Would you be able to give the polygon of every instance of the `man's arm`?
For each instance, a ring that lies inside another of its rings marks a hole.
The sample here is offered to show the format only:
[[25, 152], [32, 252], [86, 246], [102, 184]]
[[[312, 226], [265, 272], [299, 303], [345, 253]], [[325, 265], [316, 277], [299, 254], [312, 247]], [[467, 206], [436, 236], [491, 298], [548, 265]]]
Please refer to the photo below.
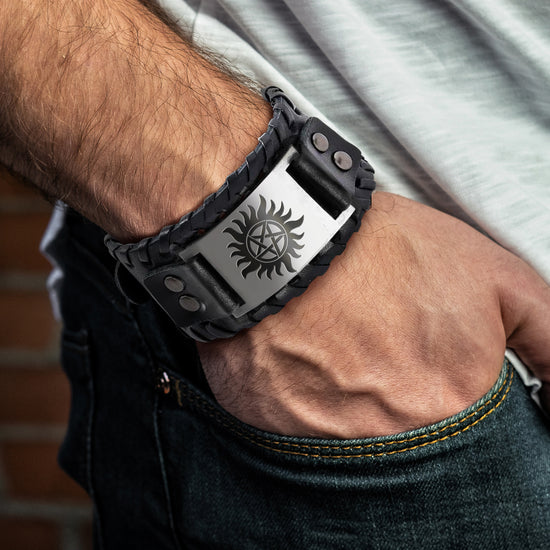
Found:
[[[401, 198], [379, 192], [360, 232], [353, 237], [343, 255], [300, 297], [293, 300], [279, 313], [233, 339], [199, 347], [205, 372], [219, 402], [244, 422], [287, 434], [356, 437], [400, 431], [442, 419], [457, 412], [483, 395], [497, 378], [507, 340], [546, 383], [550, 383], [550, 290], [528, 266], [457, 220]], [[261, 98], [203, 59], [183, 39], [134, 0], [28, 1], [0, 4], [0, 159], [49, 194], [62, 199], [120, 239], [129, 240], [152, 234], [196, 206], [241, 163], [267, 125], [270, 110]]]
[[0, 160], [55, 198], [61, 198], [121, 240], [134, 240], [153, 233], [200, 204], [205, 197], [219, 187], [227, 175], [241, 164], [267, 126], [271, 109], [262, 98], [201, 57], [186, 41], [136, 0], [84, 0], [77, 2], [65, 0], [27, 0], [22, 2], [2, 2], [0, 6], [0, 79]]

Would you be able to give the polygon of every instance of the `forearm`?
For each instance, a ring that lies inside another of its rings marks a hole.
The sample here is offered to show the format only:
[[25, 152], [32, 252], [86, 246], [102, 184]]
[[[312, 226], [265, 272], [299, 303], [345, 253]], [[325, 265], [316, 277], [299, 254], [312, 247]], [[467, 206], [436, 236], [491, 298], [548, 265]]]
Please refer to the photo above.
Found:
[[30, 0], [22, 3], [3, 3], [0, 9], [0, 89], [3, 99], [0, 109], [0, 160], [54, 197], [61, 198], [120, 239], [132, 240], [157, 231], [200, 203], [205, 196], [219, 187], [226, 175], [240, 165], [266, 127], [270, 108], [261, 98], [206, 61], [184, 40], [135, 0], [84, 0], [80, 2]]

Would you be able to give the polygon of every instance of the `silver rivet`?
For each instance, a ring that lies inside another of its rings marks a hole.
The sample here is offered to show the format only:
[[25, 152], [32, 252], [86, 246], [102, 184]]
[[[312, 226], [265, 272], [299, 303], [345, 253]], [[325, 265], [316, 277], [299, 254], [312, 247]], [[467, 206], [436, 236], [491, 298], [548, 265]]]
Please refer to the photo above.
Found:
[[172, 292], [177, 293], [181, 292], [185, 286], [183, 281], [177, 277], [169, 275], [164, 278], [164, 284], [167, 289]]
[[158, 383], [158, 388], [163, 391], [164, 394], [168, 394], [170, 391], [170, 379], [167, 373], [163, 372]]
[[328, 139], [324, 134], [317, 132], [312, 135], [312, 142], [314, 146], [319, 152], [323, 153], [327, 151], [329, 147], [329, 143]]
[[196, 312], [201, 308], [201, 304], [199, 300], [192, 296], [184, 295], [179, 298], [179, 304], [181, 308], [191, 312]]
[[351, 169], [353, 165], [353, 161], [350, 155], [343, 151], [336, 151], [333, 156], [333, 160], [336, 166], [340, 169], [344, 171]]

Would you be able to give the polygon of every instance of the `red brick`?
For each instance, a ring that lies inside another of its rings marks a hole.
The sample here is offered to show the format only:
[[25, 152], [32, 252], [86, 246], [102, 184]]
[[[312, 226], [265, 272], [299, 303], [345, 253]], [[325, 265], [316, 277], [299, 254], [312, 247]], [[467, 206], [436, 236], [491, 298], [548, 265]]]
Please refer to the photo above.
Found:
[[53, 317], [48, 296], [46, 290], [36, 291], [14, 291], [0, 290], [0, 348], [33, 349], [41, 349], [52, 345], [55, 334], [56, 322]]
[[12, 176], [7, 172], [6, 168], [0, 165], [0, 197], [28, 197], [32, 198], [38, 196], [38, 192], [34, 189], [18, 180], [18, 178]]
[[42, 520], [18, 518], [12, 518], [4, 517], [0, 519], [0, 548], [4, 550], [59, 550], [60, 538], [59, 528], [54, 523]]
[[6, 479], [7, 490], [10, 497], [22, 499], [35, 499], [51, 501], [67, 501], [90, 502], [84, 490], [63, 472], [57, 464], [58, 442], [36, 442], [4, 441], [2, 445], [2, 457]]
[[67, 423], [70, 399], [70, 391], [69, 384], [60, 367], [43, 368], [0, 367], [0, 423], [14, 424], [21, 423], [32, 424]]
[[48, 261], [40, 254], [38, 249], [40, 241], [49, 220], [50, 212], [0, 212], [0, 266], [1, 270], [21, 270], [47, 272], [51, 269]]

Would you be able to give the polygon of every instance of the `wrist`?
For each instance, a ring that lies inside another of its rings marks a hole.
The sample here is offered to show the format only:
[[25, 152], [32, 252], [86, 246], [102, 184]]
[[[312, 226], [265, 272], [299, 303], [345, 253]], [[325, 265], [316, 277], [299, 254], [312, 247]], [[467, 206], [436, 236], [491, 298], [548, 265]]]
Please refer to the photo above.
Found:
[[169, 135], [164, 128], [157, 129], [160, 135], [155, 145], [161, 151], [164, 158], [161, 162], [153, 160], [139, 170], [136, 180], [132, 182], [133, 196], [125, 201], [116, 201], [113, 205], [117, 214], [112, 221], [106, 221], [102, 226], [120, 242], [134, 242], [157, 233], [164, 227], [175, 223], [184, 215], [200, 206], [205, 198], [219, 189], [229, 174], [242, 165], [247, 155], [256, 147], [259, 138], [266, 130], [272, 113], [269, 105], [262, 97], [243, 87], [233, 84], [225, 89], [219, 89], [210, 96], [216, 103], [216, 115], [205, 114], [202, 121], [205, 126], [190, 139], [188, 125], [182, 125]]
[[331, 260], [342, 251], [347, 241], [360, 224], [363, 212], [369, 208], [374, 184], [372, 167], [363, 159], [359, 150], [318, 119], [304, 115], [277, 87], [269, 87], [263, 92], [273, 108], [273, 117], [254, 150], [249, 153], [241, 167], [229, 175], [218, 190], [206, 198], [200, 206], [154, 236], [145, 238], [134, 244], [122, 243], [111, 235], [106, 238], [106, 245], [124, 269], [117, 269], [120, 286], [124, 289], [125, 272], [132, 274], [184, 332], [198, 340], [225, 338], [255, 324], [268, 315], [278, 312], [289, 300], [303, 292], [312, 280], [325, 272]]
[[[211, 63], [182, 38], [170, 34], [154, 17], [148, 27], [144, 21], [141, 26], [148, 31], [149, 43], [140, 35], [142, 46], [136, 46], [136, 39], [129, 30], [114, 63], [136, 50], [141, 66], [132, 67], [129, 75], [140, 89], [140, 94], [131, 93], [121, 98], [126, 110], [121, 117], [126, 130], [124, 135], [114, 134], [113, 142], [124, 147], [124, 137], [128, 140], [127, 146], [114, 152], [119, 158], [123, 180], [111, 186], [105, 180], [105, 170], [98, 172], [98, 186], [104, 194], [111, 189], [112, 194], [107, 215], [100, 225], [123, 242], [134, 242], [157, 233], [164, 227], [178, 221], [184, 214], [197, 208], [207, 196], [218, 190], [228, 175], [242, 164], [246, 156], [257, 144], [257, 139], [266, 129], [271, 116], [271, 108], [261, 95], [242, 84], [237, 79]], [[108, 81], [113, 76], [105, 73], [104, 80]]]

